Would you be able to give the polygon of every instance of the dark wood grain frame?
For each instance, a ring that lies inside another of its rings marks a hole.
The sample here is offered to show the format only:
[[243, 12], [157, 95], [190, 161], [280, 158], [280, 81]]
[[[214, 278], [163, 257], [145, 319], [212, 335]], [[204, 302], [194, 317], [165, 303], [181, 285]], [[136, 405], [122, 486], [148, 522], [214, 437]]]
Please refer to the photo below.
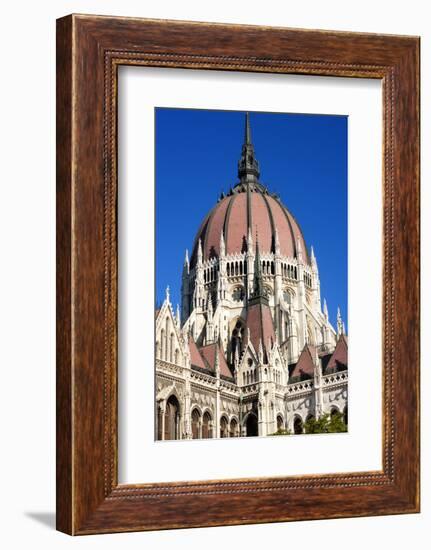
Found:
[[[254, 523], [419, 512], [419, 37], [300, 30], [279, 28], [73, 15], [57, 20], [57, 529], [70, 534], [79, 534]], [[383, 87], [383, 198], [383, 407], [383, 471], [198, 482], [119, 485], [117, 478], [117, 161], [117, 68], [121, 65], [201, 69], [382, 79]]]

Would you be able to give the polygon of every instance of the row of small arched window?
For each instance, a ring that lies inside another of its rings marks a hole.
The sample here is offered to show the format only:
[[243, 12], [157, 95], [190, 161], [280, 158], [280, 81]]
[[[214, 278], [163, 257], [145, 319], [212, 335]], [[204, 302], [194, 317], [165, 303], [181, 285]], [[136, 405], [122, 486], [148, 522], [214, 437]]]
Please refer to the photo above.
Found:
[[[214, 437], [214, 427], [210, 413], [207, 410], [202, 416], [198, 409], [194, 408], [191, 415], [192, 425], [192, 439], [205, 439]], [[233, 417], [229, 423], [227, 417], [222, 416], [220, 420], [220, 433], [219, 437], [223, 438], [230, 437], [239, 437], [239, 426], [237, 420]]]
[[160, 336], [160, 340], [161, 341], [157, 340], [155, 345], [156, 349], [156, 358], [172, 363], [179, 364], [179, 349], [175, 347], [175, 336], [170, 326], [170, 321], [168, 317], [166, 319], [165, 327], [161, 329]]

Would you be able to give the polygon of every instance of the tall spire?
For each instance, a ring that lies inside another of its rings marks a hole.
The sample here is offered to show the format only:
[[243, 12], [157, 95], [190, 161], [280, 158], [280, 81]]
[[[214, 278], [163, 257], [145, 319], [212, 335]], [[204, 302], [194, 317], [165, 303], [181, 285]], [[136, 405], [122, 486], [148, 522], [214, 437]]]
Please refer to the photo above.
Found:
[[254, 150], [251, 139], [251, 134], [249, 117], [249, 113], [247, 111], [245, 119], [244, 142], [242, 148], [241, 156], [238, 165], [238, 177], [242, 183], [252, 182], [257, 183], [260, 174], [259, 169], [259, 164], [255, 157]]
[[251, 145], [251, 134], [249, 118], [249, 114], [247, 111], [246, 116], [245, 125], [245, 129], [244, 144], [247, 145]]

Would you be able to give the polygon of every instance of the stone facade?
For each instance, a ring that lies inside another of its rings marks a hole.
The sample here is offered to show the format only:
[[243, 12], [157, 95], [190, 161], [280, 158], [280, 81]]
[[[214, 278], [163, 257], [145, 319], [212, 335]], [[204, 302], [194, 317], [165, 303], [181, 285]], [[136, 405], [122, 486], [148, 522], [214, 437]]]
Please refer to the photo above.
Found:
[[317, 418], [326, 413], [340, 412], [347, 421], [347, 339], [339, 310], [336, 329], [330, 324], [326, 302], [321, 303], [318, 265], [313, 249], [308, 253], [299, 225], [277, 197], [259, 182], [259, 166], [255, 158], [247, 114], [244, 143], [238, 169], [239, 183], [224, 196], [204, 221], [197, 235], [191, 260], [186, 251], [182, 279], [182, 305], [173, 310], [168, 289], [162, 306], [156, 313], [155, 345], [156, 371], [157, 439], [180, 439], [269, 435], [282, 429], [301, 434], [305, 421], [311, 416]]

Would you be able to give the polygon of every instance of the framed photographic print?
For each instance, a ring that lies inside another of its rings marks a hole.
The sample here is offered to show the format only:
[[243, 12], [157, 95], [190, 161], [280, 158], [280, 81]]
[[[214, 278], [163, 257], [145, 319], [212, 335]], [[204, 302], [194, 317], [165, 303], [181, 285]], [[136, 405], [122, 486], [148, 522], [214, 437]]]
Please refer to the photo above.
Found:
[[57, 21], [57, 528], [69, 534], [79, 534], [419, 512], [419, 38], [409, 37], [186, 22], [71, 15]]

